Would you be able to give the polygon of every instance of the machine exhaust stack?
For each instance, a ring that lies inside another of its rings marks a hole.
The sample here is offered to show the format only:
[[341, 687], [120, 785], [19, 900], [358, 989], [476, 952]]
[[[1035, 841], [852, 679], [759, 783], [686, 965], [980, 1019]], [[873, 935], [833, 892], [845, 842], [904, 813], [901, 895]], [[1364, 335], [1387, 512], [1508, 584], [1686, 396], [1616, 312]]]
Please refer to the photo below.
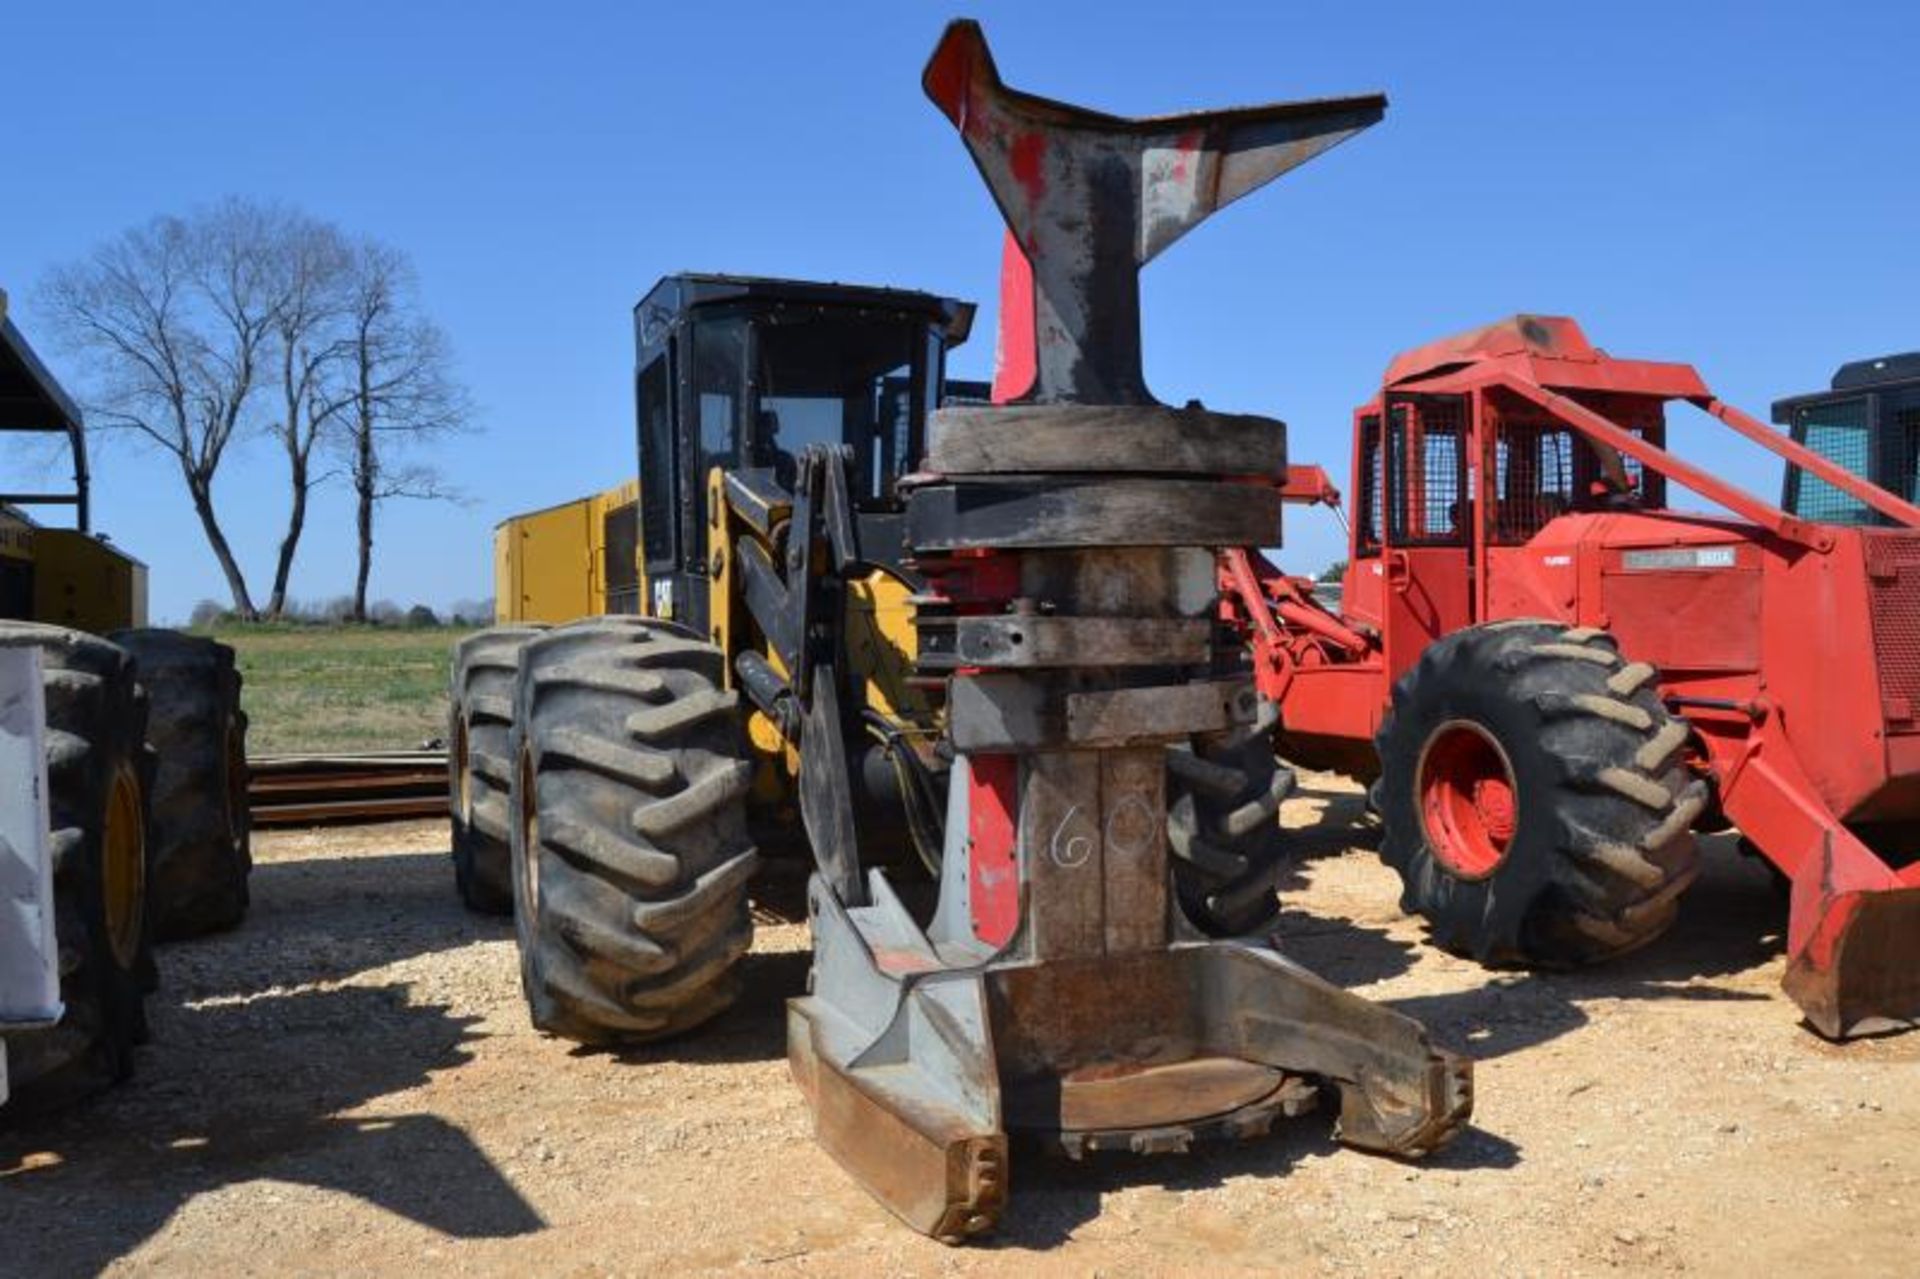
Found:
[[810, 993], [789, 1005], [789, 1056], [825, 1148], [913, 1227], [952, 1243], [990, 1228], [1007, 1200], [1009, 1133], [1064, 1150], [1184, 1151], [1196, 1138], [1252, 1136], [1337, 1094], [1341, 1139], [1361, 1148], [1414, 1157], [1438, 1148], [1464, 1126], [1471, 1108], [1470, 1063], [1432, 1045], [1418, 1023], [1331, 986], [1254, 938], [1208, 939], [1188, 920], [1169, 886], [1165, 747], [1253, 719], [1258, 701], [1237, 649], [1215, 651], [1213, 546], [1265, 544], [1277, 529], [1286, 440], [1280, 422], [1158, 405], [1140, 379], [1137, 268], [1211, 212], [1380, 117], [1379, 97], [1134, 121], [1109, 117], [1010, 91], [1000, 84], [977, 25], [949, 27], [925, 74], [926, 90], [961, 132], [1033, 265], [1041, 340], [1037, 381], [1022, 403], [936, 413], [922, 473], [908, 482], [907, 540], [928, 588], [915, 602], [921, 670], [945, 676], [954, 767], [937, 909], [923, 928], [875, 871], [857, 901], [821, 874], [809, 886], [816, 959]]

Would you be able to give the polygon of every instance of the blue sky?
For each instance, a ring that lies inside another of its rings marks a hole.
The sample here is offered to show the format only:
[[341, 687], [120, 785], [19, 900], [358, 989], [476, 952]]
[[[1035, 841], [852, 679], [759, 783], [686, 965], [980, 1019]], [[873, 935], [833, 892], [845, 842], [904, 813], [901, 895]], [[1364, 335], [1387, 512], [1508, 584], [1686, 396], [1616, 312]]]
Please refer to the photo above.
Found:
[[[1912, 81], [1920, 5], [1690, 4], [1520, 7], [1418, 4], [787, 4], [105, 4], [11, 5], [2, 37], [9, 124], [0, 137], [0, 281], [31, 338], [37, 280], [128, 225], [234, 194], [289, 203], [409, 250], [482, 411], [481, 429], [443, 459], [469, 504], [392, 507], [380, 538], [373, 595], [436, 604], [490, 593], [489, 528], [502, 516], [611, 485], [633, 469], [630, 306], [660, 274], [692, 268], [913, 286], [982, 301], [982, 326], [953, 371], [985, 377], [991, 356], [998, 220], [950, 128], [919, 93], [918, 72], [946, 17], [980, 17], [1012, 84], [1128, 115], [1381, 89], [1393, 100], [1385, 123], [1243, 202], [1165, 254], [1145, 274], [1147, 376], [1161, 398], [1284, 417], [1296, 461], [1320, 461], [1346, 487], [1348, 417], [1398, 350], [1520, 310], [1573, 313], [1613, 353], [1694, 362], [1723, 396], [1763, 416], [1772, 397], [1818, 388], [1844, 359], [1920, 347], [1920, 194]], [[167, 621], [223, 590], [167, 461], [102, 439], [96, 446], [98, 524], [151, 563], [153, 612]], [[226, 463], [218, 493], [250, 572], [264, 593], [283, 503], [277, 457], [258, 443]], [[343, 493], [322, 497], [295, 576], [295, 595], [319, 598], [349, 589], [353, 556]], [[1767, 494], [1778, 488], [1775, 466], [1689, 412], [1674, 433], [1680, 450]], [[1339, 525], [1318, 512], [1290, 523], [1286, 563], [1310, 571], [1342, 553]]]

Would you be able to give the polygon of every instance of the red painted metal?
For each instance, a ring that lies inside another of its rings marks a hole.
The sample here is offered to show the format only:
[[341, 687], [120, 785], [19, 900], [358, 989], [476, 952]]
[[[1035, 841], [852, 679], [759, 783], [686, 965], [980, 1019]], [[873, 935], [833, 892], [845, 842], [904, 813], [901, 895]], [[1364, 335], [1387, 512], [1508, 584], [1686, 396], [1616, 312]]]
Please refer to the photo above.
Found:
[[1280, 490], [1284, 502], [1308, 505], [1325, 505], [1338, 509], [1342, 496], [1324, 469], [1317, 465], [1288, 465], [1286, 478]]
[[1033, 386], [1037, 370], [1034, 325], [1035, 316], [1032, 270], [1012, 232], [1008, 230], [1003, 237], [999, 298], [1000, 309], [991, 396], [993, 404], [1009, 404], [1027, 395]]
[[[1614, 359], [1591, 345], [1570, 318], [1521, 316], [1407, 352], [1389, 365], [1381, 395], [1355, 413], [1350, 558], [1338, 616], [1262, 558], [1232, 551], [1221, 558], [1225, 611], [1247, 634], [1262, 690], [1280, 703], [1282, 749], [1300, 762], [1365, 774], [1378, 767], [1369, 749], [1395, 679], [1431, 641], [1463, 626], [1512, 618], [1543, 618], [1609, 630], [1629, 659], [1655, 664], [1667, 704], [1688, 720], [1723, 813], [1793, 883], [1785, 987], [1819, 1032], [1835, 1037], [1920, 1021], [1920, 514], [1920, 509], [1855, 478], [1716, 398], [1689, 365]], [[1898, 527], [1865, 531], [1803, 521], [1665, 449], [1664, 406], [1681, 400], [1880, 512]], [[1432, 820], [1453, 830], [1459, 872], [1475, 873], [1497, 849], [1502, 799], [1463, 746], [1426, 787]], [[1531, 424], [1526, 447], [1557, 463], [1577, 438], [1591, 464], [1548, 479], [1514, 467], [1515, 424]], [[1669, 483], [1689, 490], [1740, 518], [1685, 514], [1665, 504]], [[1387, 437], [1401, 440], [1402, 503], [1391, 506], [1380, 458]], [[1467, 429], [1446, 425], [1444, 397], [1465, 397]], [[1504, 490], [1526, 481], [1537, 494]]]
[[1503, 862], [1516, 827], [1515, 783], [1500, 747], [1480, 728], [1463, 722], [1444, 726], [1423, 751], [1417, 785], [1428, 836], [1440, 860], [1461, 879], [1476, 880], [1490, 876]]
[[970, 910], [974, 934], [985, 943], [1000, 947], [1011, 941], [1020, 918], [1020, 881], [1016, 853], [1018, 757], [1011, 755], [976, 754], [969, 757], [968, 862]]

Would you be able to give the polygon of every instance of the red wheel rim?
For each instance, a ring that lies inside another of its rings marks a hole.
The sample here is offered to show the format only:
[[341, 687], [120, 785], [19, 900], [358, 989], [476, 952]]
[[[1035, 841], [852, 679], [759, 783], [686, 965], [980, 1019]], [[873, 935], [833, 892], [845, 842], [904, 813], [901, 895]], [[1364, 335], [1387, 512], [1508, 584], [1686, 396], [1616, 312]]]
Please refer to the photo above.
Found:
[[1416, 791], [1427, 841], [1446, 870], [1463, 879], [1484, 879], [1504, 862], [1517, 825], [1517, 790], [1508, 758], [1495, 739], [1478, 725], [1465, 721], [1452, 721], [1440, 726], [1429, 738], [1421, 756]]

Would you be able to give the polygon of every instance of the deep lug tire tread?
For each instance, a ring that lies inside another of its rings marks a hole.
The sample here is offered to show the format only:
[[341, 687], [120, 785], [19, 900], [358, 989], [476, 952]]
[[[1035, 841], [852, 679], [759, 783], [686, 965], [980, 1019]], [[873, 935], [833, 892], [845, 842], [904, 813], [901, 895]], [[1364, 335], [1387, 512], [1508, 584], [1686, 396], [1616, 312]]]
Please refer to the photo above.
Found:
[[1277, 880], [1285, 857], [1278, 809], [1295, 784], [1291, 771], [1280, 766], [1273, 751], [1274, 709], [1263, 701], [1260, 717], [1252, 724], [1229, 732], [1197, 736], [1190, 743], [1169, 748], [1167, 755], [1167, 805], [1169, 848], [1175, 892], [1189, 921], [1213, 936], [1245, 936], [1270, 927], [1278, 918]]
[[[1659, 701], [1652, 666], [1623, 660], [1611, 636], [1600, 629], [1521, 620], [1463, 630], [1433, 643], [1393, 690], [1392, 707], [1376, 738], [1384, 773], [1372, 792], [1383, 816], [1382, 857], [1402, 877], [1402, 908], [1427, 920], [1438, 945], [1490, 965], [1566, 967], [1602, 961], [1647, 944], [1674, 923], [1680, 896], [1698, 871], [1692, 827], [1707, 805], [1707, 790], [1683, 759], [1690, 730]], [[1517, 823], [1504, 860], [1483, 880], [1458, 877], [1434, 853], [1421, 816], [1417, 773], [1422, 747], [1440, 723], [1467, 719], [1494, 735], [1511, 762], [1519, 795]]]
[[747, 830], [746, 795], [750, 766], [735, 693], [722, 689], [723, 654], [671, 624], [639, 618], [598, 618], [557, 627], [524, 647], [517, 687], [510, 756], [526, 765], [514, 769], [512, 859], [523, 987], [536, 1028], [590, 1045], [646, 1042], [686, 1033], [725, 1010], [738, 995], [737, 965], [752, 939], [746, 892], [758, 859]]
[[[462, 638], [455, 647], [451, 663], [449, 706], [449, 807], [455, 886], [465, 906], [480, 914], [511, 915], [513, 904], [509, 865], [509, 794], [513, 768], [508, 741], [519, 652], [526, 642], [544, 632], [543, 625], [513, 624], [490, 627]], [[464, 737], [466, 748], [464, 807], [455, 745]]]
[[240, 924], [249, 903], [251, 820], [245, 800], [247, 781], [244, 753], [247, 719], [241, 704], [243, 683], [232, 648], [212, 639], [166, 629], [138, 629], [114, 633], [110, 638], [134, 656], [138, 678], [149, 699], [148, 742], [158, 757], [151, 802], [153, 818], [148, 889], [157, 941], [183, 939], [232, 928]]
[[48, 625], [0, 621], [0, 646], [39, 648], [44, 672], [54, 897], [64, 1017], [51, 1029], [6, 1035], [12, 1096], [4, 1112], [8, 1117], [56, 1110], [125, 1078], [132, 1071], [134, 1047], [148, 1036], [144, 998], [158, 982], [151, 954], [152, 928], [143, 925], [130, 966], [117, 959], [108, 940], [104, 893], [105, 826], [113, 779], [131, 766], [142, 787], [141, 822], [151, 827], [146, 796], [152, 793], [154, 756], [145, 746], [149, 709], [129, 652], [95, 636]]

